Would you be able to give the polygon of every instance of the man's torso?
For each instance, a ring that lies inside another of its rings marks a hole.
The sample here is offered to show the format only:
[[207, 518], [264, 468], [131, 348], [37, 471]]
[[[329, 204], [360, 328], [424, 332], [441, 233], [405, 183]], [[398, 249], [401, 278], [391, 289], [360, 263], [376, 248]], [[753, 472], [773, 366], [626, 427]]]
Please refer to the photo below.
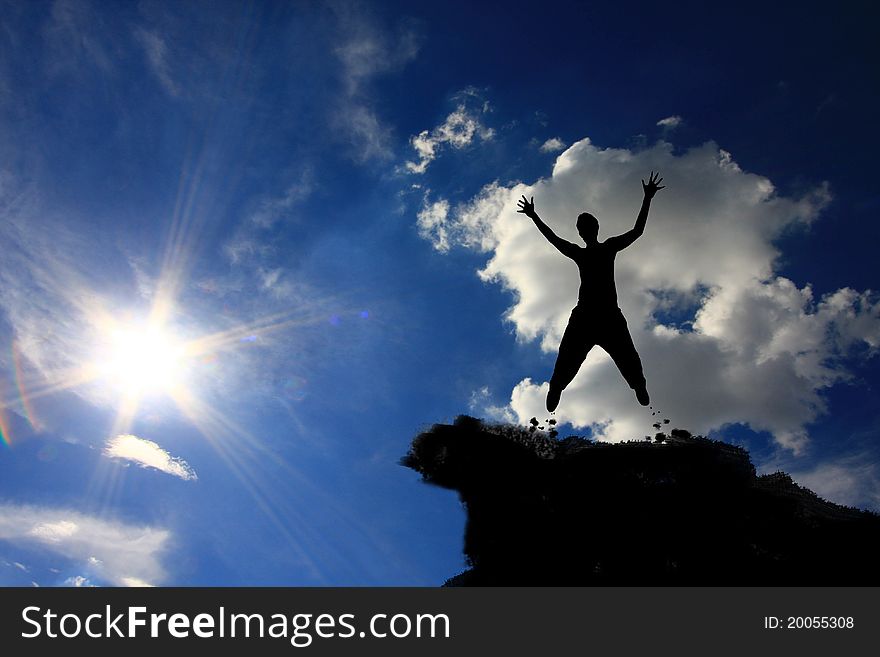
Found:
[[583, 308], [600, 310], [617, 308], [617, 297], [614, 276], [614, 262], [617, 251], [611, 247], [605, 242], [579, 249], [578, 255], [575, 261], [578, 265], [580, 277], [580, 287], [578, 297], [578, 306]]

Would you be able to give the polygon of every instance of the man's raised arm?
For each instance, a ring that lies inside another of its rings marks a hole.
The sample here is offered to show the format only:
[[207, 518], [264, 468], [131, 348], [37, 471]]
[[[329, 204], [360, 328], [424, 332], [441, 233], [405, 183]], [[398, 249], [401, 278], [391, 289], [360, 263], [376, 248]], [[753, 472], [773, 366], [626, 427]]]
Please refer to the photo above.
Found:
[[633, 229], [625, 233], [608, 239], [607, 241], [619, 251], [628, 247], [643, 234], [646, 224], [651, 201], [658, 190], [666, 187], [659, 184], [663, 179], [659, 177], [659, 171], [656, 175], [652, 170], [647, 184], [643, 179], [642, 182], [644, 196], [640, 211], [638, 215]]
[[571, 258], [575, 258], [579, 247], [557, 236], [547, 224], [542, 221], [535, 210], [533, 196], [529, 202], [524, 195], [518, 203], [520, 208], [517, 212], [522, 213], [531, 218], [539, 230], [552, 245], [556, 248], [564, 255]]

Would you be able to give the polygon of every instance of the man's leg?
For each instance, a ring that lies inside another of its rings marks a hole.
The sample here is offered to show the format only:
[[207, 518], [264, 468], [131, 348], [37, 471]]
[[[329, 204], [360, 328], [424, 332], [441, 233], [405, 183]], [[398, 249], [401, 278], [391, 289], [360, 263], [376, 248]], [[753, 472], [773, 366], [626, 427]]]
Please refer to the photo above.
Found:
[[651, 402], [647, 389], [641, 361], [633, 342], [624, 317], [620, 314], [619, 320], [613, 323], [609, 328], [608, 334], [599, 344], [606, 350], [613, 360], [630, 387], [635, 391], [637, 399], [642, 406], [646, 406]]
[[565, 330], [560, 346], [553, 373], [550, 380], [550, 390], [547, 397], [546, 405], [548, 412], [553, 412], [558, 405], [562, 392], [573, 379], [594, 343], [589, 339], [583, 319], [574, 311]]

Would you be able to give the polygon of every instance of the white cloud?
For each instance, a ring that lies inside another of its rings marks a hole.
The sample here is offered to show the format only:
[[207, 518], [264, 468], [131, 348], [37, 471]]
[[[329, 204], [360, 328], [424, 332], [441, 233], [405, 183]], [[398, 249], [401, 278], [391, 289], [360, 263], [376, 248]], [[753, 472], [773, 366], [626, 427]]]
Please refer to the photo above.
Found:
[[181, 458], [172, 456], [155, 442], [129, 434], [123, 434], [109, 439], [104, 447], [103, 454], [108, 457], [138, 463], [141, 467], [152, 468], [185, 480], [196, 480], [197, 476], [194, 470]]
[[373, 107], [369, 91], [373, 80], [378, 76], [398, 71], [416, 56], [419, 48], [418, 34], [408, 26], [403, 26], [394, 34], [383, 29], [355, 3], [334, 3], [332, 7], [338, 21], [340, 43], [333, 51], [340, 63], [343, 89], [338, 106], [332, 118], [335, 128], [348, 139], [355, 159], [361, 162], [373, 160], [386, 160], [392, 156], [391, 141], [392, 131], [379, 117]]
[[442, 252], [447, 252], [450, 247], [449, 236], [447, 231], [449, 208], [449, 203], [445, 198], [431, 203], [426, 195], [423, 205], [417, 216], [417, 226], [422, 237], [431, 241], [435, 249]]
[[468, 406], [471, 412], [481, 417], [491, 420], [511, 423], [517, 421], [509, 406], [504, 405], [499, 405], [492, 403], [493, 396], [488, 386], [483, 386], [482, 388], [472, 391]]
[[670, 130], [679, 127], [683, 122], [682, 116], [677, 115], [673, 115], [662, 119], [658, 121], [656, 125]]
[[362, 163], [372, 160], [387, 160], [392, 156], [391, 141], [392, 130], [381, 121], [372, 108], [365, 104], [352, 103], [341, 107], [336, 116], [335, 126], [347, 135], [355, 159]]
[[282, 268], [273, 268], [275, 269], [261, 271], [262, 283], [263, 287], [267, 289], [275, 288], [278, 284], [284, 272]]
[[295, 179], [289, 183], [284, 192], [277, 196], [264, 198], [260, 200], [256, 209], [249, 217], [250, 221], [257, 227], [263, 229], [271, 228], [280, 220], [287, 218], [294, 207], [308, 198], [312, 193], [315, 187], [313, 171], [311, 167], [305, 167]]
[[178, 96], [180, 92], [178, 85], [171, 76], [168, 60], [168, 50], [165, 40], [154, 31], [139, 28], [134, 31], [135, 38], [144, 50], [150, 69], [167, 93], [172, 96]]
[[[483, 125], [481, 121], [481, 115], [490, 109], [485, 101], [479, 109], [470, 108], [468, 102], [461, 102], [452, 113], [450, 113], [442, 123], [431, 130], [425, 130], [412, 137], [410, 141], [418, 156], [418, 161], [407, 161], [405, 167], [410, 173], [423, 174], [429, 165], [437, 156], [439, 150], [446, 144], [458, 149], [468, 146], [478, 139], [484, 141], [492, 139], [494, 135], [494, 130]], [[464, 98], [475, 97], [473, 90], [466, 90], [458, 95]]]
[[90, 587], [94, 586], [88, 578], [81, 575], [75, 575], [67, 578], [64, 582], [64, 586], [80, 588], [78, 587]]
[[485, 186], [470, 202], [457, 206], [454, 216], [450, 216], [450, 206], [448, 200], [442, 198], [431, 202], [429, 189], [425, 194], [422, 207], [417, 215], [417, 226], [422, 237], [432, 242], [434, 248], [441, 252], [447, 252], [451, 246], [457, 244], [485, 252], [494, 247], [496, 240], [491, 219], [493, 211], [500, 212], [509, 200], [509, 190], [496, 182]]
[[84, 63], [96, 67], [105, 73], [111, 73], [114, 67], [112, 53], [103, 42], [107, 34], [106, 25], [88, 0], [55, 0], [51, 8], [51, 13], [44, 29], [45, 39], [51, 56], [47, 59], [50, 73], [57, 74], [62, 72], [77, 74]]
[[167, 577], [159, 557], [167, 548], [170, 537], [168, 530], [151, 527], [130, 525], [69, 510], [48, 508], [26, 505], [0, 504], [0, 540], [41, 548], [82, 565], [99, 578], [115, 585], [126, 585], [131, 578], [144, 582], [159, 583]]
[[[641, 180], [650, 170], [660, 171], [666, 184], [653, 203], [645, 236], [617, 257], [616, 272], [619, 300], [644, 364], [653, 403], [676, 425], [702, 433], [737, 421], [772, 433], [780, 444], [796, 450], [805, 445], [807, 425], [826, 410], [821, 390], [848, 376], [842, 360], [853, 348], [876, 349], [880, 334], [880, 305], [871, 294], [842, 289], [815, 300], [812, 290], [777, 275], [775, 238], [790, 227], [810, 224], [829, 201], [829, 192], [823, 184], [798, 199], [779, 196], [768, 178], [742, 171], [729, 154], [710, 142], [677, 156], [665, 141], [645, 150], [598, 148], [585, 138], [558, 156], [551, 177], [530, 184], [488, 185], [472, 201], [448, 210], [425, 236], [491, 254], [480, 276], [485, 281], [498, 283], [513, 294], [514, 302], [505, 315], [521, 341], [539, 340], [542, 350], [554, 356], [578, 293], [577, 268], [544, 240], [530, 221], [516, 212], [519, 195], [534, 196], [539, 214], [563, 238], [579, 243], [574, 223], [579, 212], [590, 211], [600, 219], [600, 239], [631, 229], [641, 201]], [[559, 409], [560, 419], [592, 430], [608, 440], [639, 438], [650, 430], [651, 415], [639, 406], [612, 362], [601, 349], [594, 349], [563, 397]], [[521, 421], [544, 413], [547, 385], [525, 377], [511, 392], [511, 407]], [[670, 307], [697, 307], [691, 325], [665, 325], [658, 319]], [[549, 379], [552, 363], [533, 376]]]
[[831, 462], [821, 464], [809, 470], [795, 470], [791, 472], [792, 478], [799, 484], [808, 488], [825, 499], [841, 504], [862, 508], [869, 507], [875, 510], [880, 509], [880, 470], [870, 455], [860, 454], [842, 457]]
[[540, 151], [546, 153], [557, 152], [563, 150], [566, 146], [565, 142], [563, 142], [559, 137], [555, 137], [546, 140], [539, 148]]
[[156, 585], [154, 585], [135, 577], [125, 577], [121, 579], [122, 585], [128, 587], [137, 587], [141, 588], [148, 587], [152, 587]]
[[[0, 171], [0, 203], [4, 207], [0, 224], [0, 241], [4, 246], [4, 256], [0, 261], [0, 308], [14, 331], [17, 349], [43, 376], [50, 383], [56, 383], [63, 375], [83, 366], [81, 345], [95, 316], [94, 297], [87, 290], [96, 288], [90, 279], [98, 275], [97, 267], [83, 268], [82, 262], [110, 262], [118, 253], [107, 247], [102, 236], [74, 230], [62, 221], [49, 216], [40, 206], [33, 188], [6, 172]], [[112, 286], [118, 278], [104, 283]]]
[[43, 522], [34, 525], [30, 531], [31, 536], [45, 543], [51, 543], [55, 544], [60, 543], [74, 535], [78, 530], [76, 523], [66, 520], [61, 520], [56, 522]]
[[380, 28], [375, 21], [357, 9], [355, 5], [350, 4], [344, 5], [340, 4], [335, 7], [343, 39], [335, 50], [335, 54], [342, 64], [344, 80], [349, 95], [358, 95], [364, 85], [377, 75], [399, 70], [417, 55], [419, 48], [419, 39], [417, 33], [405, 25], [395, 35]]
[[[275, 253], [275, 249], [268, 239], [255, 234], [249, 227], [243, 227], [224, 245], [223, 249], [225, 254], [232, 264], [242, 264], [251, 260], [261, 260]], [[214, 280], [214, 285], [221, 285]], [[229, 285], [225, 282], [223, 288]]]

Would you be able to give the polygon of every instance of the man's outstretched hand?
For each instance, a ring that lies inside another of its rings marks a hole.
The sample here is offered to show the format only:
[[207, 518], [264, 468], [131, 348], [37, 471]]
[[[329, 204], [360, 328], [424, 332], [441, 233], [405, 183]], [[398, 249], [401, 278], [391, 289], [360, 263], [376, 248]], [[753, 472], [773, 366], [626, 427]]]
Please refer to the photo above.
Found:
[[520, 208], [517, 212], [522, 213], [531, 218], [536, 218], [537, 216], [535, 209], [534, 202], [534, 197], [532, 197], [530, 201], [523, 195], [521, 200], [517, 201]]
[[665, 188], [666, 187], [659, 184], [664, 179], [659, 177], [659, 172], [656, 175], [652, 170], [647, 185], [642, 178], [642, 183], [645, 199], [652, 199], [658, 190]]

